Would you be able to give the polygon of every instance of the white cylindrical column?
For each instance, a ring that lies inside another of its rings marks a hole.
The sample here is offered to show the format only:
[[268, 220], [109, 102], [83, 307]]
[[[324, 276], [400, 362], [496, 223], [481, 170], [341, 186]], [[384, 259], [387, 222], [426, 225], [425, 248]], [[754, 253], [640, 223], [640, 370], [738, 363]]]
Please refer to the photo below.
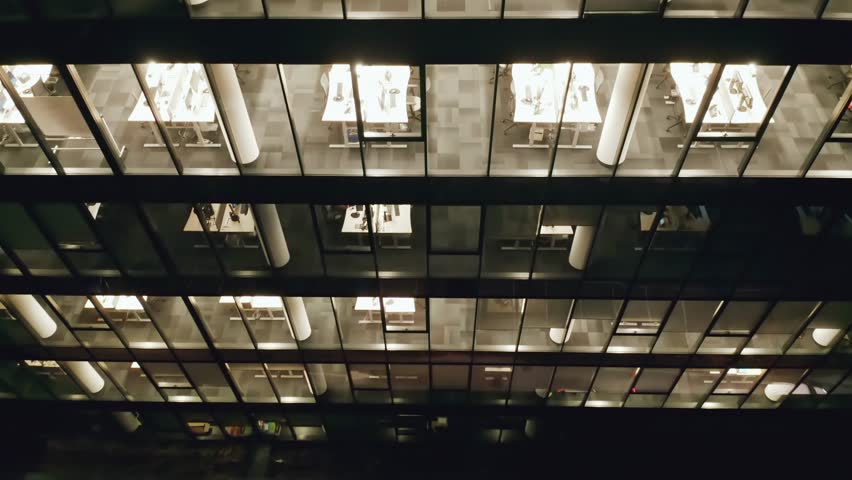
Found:
[[309, 372], [313, 386], [314, 394], [317, 396], [322, 396], [327, 390], [327, 382], [324, 373], [324, 367], [320, 364], [315, 364], [310, 368]]
[[126, 432], [130, 433], [134, 432], [141, 426], [141, 422], [138, 418], [136, 414], [132, 412], [114, 412], [114, 416], [116, 420], [122, 427]]
[[290, 261], [290, 254], [281, 222], [275, 204], [255, 204], [253, 211], [257, 218], [257, 223], [264, 246], [269, 260], [272, 266], [278, 268], [285, 266]]
[[210, 68], [221, 102], [220, 106], [224, 111], [230, 126], [237, 158], [243, 164], [253, 163], [259, 156], [259, 148], [236, 72], [234, 64], [211, 64]]
[[31, 295], [4, 295], [1, 299], [13, 309], [20, 319], [27, 323], [38, 336], [43, 339], [47, 339], [56, 333], [58, 327], [55, 320], [51, 317], [40, 303]]
[[620, 165], [624, 160], [627, 148], [624, 148], [621, 157], [617, 159], [621, 138], [629, 128], [625, 145], [629, 145], [632, 128], [630, 112], [634, 93], [643, 80], [643, 64], [622, 63], [619, 67], [606, 115], [602, 126], [600, 139], [596, 154], [599, 161], [608, 166], [614, 166], [617, 161]]
[[90, 363], [86, 361], [68, 361], [63, 363], [77, 380], [90, 392], [94, 394], [99, 392], [105, 387], [105, 381]]
[[286, 297], [284, 298], [289, 315], [295, 338], [299, 341], [303, 341], [308, 339], [312, 332], [304, 302], [302, 297]]
[[595, 226], [582, 225], [575, 228], [574, 232], [574, 236], [569, 254], [569, 264], [577, 270], [583, 270], [586, 268], [595, 232]]

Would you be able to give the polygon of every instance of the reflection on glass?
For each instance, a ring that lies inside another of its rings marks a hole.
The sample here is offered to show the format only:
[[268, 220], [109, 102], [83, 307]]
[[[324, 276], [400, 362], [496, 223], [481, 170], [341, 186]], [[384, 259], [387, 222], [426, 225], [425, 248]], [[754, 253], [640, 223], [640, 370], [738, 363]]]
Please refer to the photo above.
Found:
[[118, 260], [131, 276], [142, 276], [161, 275], [165, 274], [165, 269], [158, 255], [155, 251], [137, 213], [137, 209], [128, 204], [112, 203], [87, 204], [87, 209], [93, 212], [96, 228], [100, 231], [109, 247]]
[[[601, 224], [598, 228], [591, 254], [588, 260], [587, 273], [590, 277], [623, 278], [629, 278], [633, 275], [652, 230], [657, 216], [657, 209], [652, 206], [611, 206], [606, 208]], [[587, 241], [591, 243], [591, 238]]]
[[667, 205], [663, 211], [653, 238], [640, 267], [639, 275], [640, 279], [680, 279], [688, 273], [697, 254], [701, 251], [708, 233], [714, 223], [718, 221], [718, 210], [713, 208], [709, 209], [702, 205]]

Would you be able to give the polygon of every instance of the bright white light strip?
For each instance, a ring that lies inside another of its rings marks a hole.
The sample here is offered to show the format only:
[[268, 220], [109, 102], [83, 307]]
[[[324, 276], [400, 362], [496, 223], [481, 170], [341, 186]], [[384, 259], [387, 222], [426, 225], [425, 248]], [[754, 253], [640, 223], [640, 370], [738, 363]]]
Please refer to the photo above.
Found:
[[[389, 297], [383, 298], [384, 306], [385, 313], [416, 313], [415, 298]], [[380, 310], [378, 297], [357, 297], [354, 309], [360, 311], [376, 311]]]

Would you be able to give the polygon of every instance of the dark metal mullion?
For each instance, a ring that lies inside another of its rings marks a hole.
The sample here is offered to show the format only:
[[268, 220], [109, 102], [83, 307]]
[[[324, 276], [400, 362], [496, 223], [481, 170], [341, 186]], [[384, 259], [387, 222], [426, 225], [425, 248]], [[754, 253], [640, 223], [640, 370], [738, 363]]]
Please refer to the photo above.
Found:
[[[565, 338], [567, 335], [568, 328], [572, 319], [573, 313], [578, 300], [574, 299], [571, 299], [571, 304], [569, 308], [568, 314], [565, 321], [564, 333], [562, 337], [562, 342], [559, 349], [560, 353], [564, 348]], [[551, 373], [547, 388], [546, 395], [547, 395], [543, 403], [546, 403], [547, 399], [552, 395], [552, 391], [553, 383], [555, 380], [556, 372], [559, 367], [555, 365]]]
[[[240, 176], [244, 175], [241, 153], [237, 147], [234, 136], [231, 131], [231, 125], [226, 112], [224, 106], [215, 77], [212, 73], [212, 67], [205, 62], [202, 66], [205, 73], [206, 79], [209, 85], [219, 119], [225, 134], [231, 157], [234, 162]], [[229, 64], [231, 68], [235, 68], [234, 64]]]
[[378, 239], [376, 234], [373, 229], [373, 221], [372, 204], [366, 204], [365, 209], [367, 217], [368, 232], [372, 249], [372, 255], [375, 271], [375, 276], [378, 286], [377, 297], [379, 301], [382, 337], [384, 345], [385, 360], [384, 364], [387, 377], [387, 383], [391, 404], [394, 404], [394, 398], [392, 384], [392, 380], [388, 356], [387, 335], [387, 324], [384, 303], [384, 298], [381, 285], [378, 262]]
[[[621, 159], [625, 149], [629, 148], [628, 137], [633, 129], [632, 128], [638, 120], [638, 116], [640, 113], [640, 105], [644, 99], [642, 97], [643, 90], [647, 93], [647, 86], [650, 85], [650, 76], [653, 72], [652, 64], [645, 63], [642, 67], [642, 72], [639, 83], [636, 87], [633, 95], [628, 115], [628, 122], [624, 132], [620, 137], [613, 171], [610, 178], [615, 178], [619, 167], [621, 163]], [[665, 0], [662, 4], [664, 9], [668, 4]], [[663, 12], [661, 9], [661, 17]]]
[[296, 337], [294, 328], [291, 321], [292, 317], [286, 303], [286, 299], [283, 297], [279, 297], [282, 301], [283, 308], [286, 316], [287, 323], [289, 327], [290, 331], [293, 335], [293, 340], [296, 345], [296, 349], [300, 359], [311, 393], [314, 397], [315, 402], [319, 404], [317, 391], [311, 375], [308, 369], [301, 343]]
[[0, 66], [0, 86], [5, 89], [9, 97], [24, 120], [24, 123], [28, 128], [50, 164], [52, 165], [58, 175], [65, 175], [66, 173], [55, 153], [48, 144], [45, 136], [24, 103], [22, 99], [12, 83], [8, 73], [4, 67]]
[[831, 115], [831, 121], [826, 125], [818, 136], [798, 174], [798, 178], [806, 177], [823, 147], [831, 138], [831, 136], [839, 124], [852, 100], [852, 81], [847, 86], [838, 103], [835, 107]]
[[[494, 83], [494, 89], [492, 99], [492, 103], [490, 125], [489, 143], [488, 146], [486, 170], [485, 175], [486, 177], [490, 176], [491, 172], [492, 153], [494, 141], [495, 126], [496, 108], [500, 76], [500, 64], [495, 64]], [[509, 68], [508, 64], [505, 68]], [[502, 3], [505, 0], [501, 0]]]
[[132, 206], [139, 221], [143, 229], [148, 236], [152, 246], [157, 254], [161, 263], [170, 277], [175, 277], [179, 276], [178, 268], [176, 262], [172, 257], [162, 238], [156, 228], [154, 228], [152, 221], [144, 207], [138, 202], [132, 202]]
[[295, 123], [292, 115], [286, 79], [282, 64], [276, 64], [276, 70], [284, 101], [286, 114], [290, 127], [290, 131], [294, 143], [294, 147], [301, 177], [305, 175], [305, 171], [302, 156], [302, 150]]
[[340, 0], [341, 4], [342, 17], [345, 21], [347, 19], [348, 15], [347, 9], [346, 6], [346, 0]]
[[[423, 144], [424, 166], [424, 176], [428, 176], [428, 126], [428, 116], [427, 105], [428, 101], [427, 96], [427, 74], [425, 64], [418, 65], [419, 77], [419, 86], [421, 98], [420, 106], [421, 110], [421, 135]], [[425, 8], [424, 3], [421, 3], [423, 15], [425, 20]]]
[[[86, 361], [90, 363], [96, 362], [95, 357], [88, 346], [83, 342], [51, 297], [45, 294], [41, 294], [36, 297], [41, 297], [44, 302], [63, 326], [64, 326], [86, 354]], [[81, 383], [75, 376], [65, 371], [65, 368], [59, 365], [66, 374], [89, 399], [94, 399], [94, 395], [98, 392], [91, 392], [85, 387]], [[48, 347], [49, 352], [53, 353], [52, 348]], [[67, 361], [82, 361], [80, 360], [64, 360]]]
[[758, 128], [754, 139], [739, 165], [738, 170], [738, 177], [743, 177], [748, 165], [753, 157], [769, 126], [776, 111], [779, 106], [786, 91], [799, 65], [795, 64], [789, 66], [783, 78], [776, 94], [773, 98], [769, 105], [763, 120]]
[[598, 365], [594, 366], [595, 370], [590, 381], [589, 386], [584, 395], [580, 403], [579, 407], [585, 407], [588, 400], [591, 395], [593, 389], [599, 372], [603, 367], [599, 361]]
[[[505, 18], [505, 6], [506, 0], [499, 0], [501, 3], [500, 13], [500, 17], [499, 17], [501, 20]], [[586, 0], [580, 0], [584, 2]], [[496, 82], [496, 77], [495, 79], [495, 84]]]
[[659, 1], [658, 10], [658, 17], [663, 18], [665, 14], [665, 12], [670, 0], [661, 0]]
[[[169, 401], [167, 397], [153, 379], [155, 378], [139, 360], [122, 330], [118, 329], [109, 315], [95, 295], [86, 296], [103, 320], [115, 334], [132, 359], [144, 373], [148, 382], [151, 383], [157, 392], [162, 398], [164, 402]], [[113, 379], [113, 383], [120, 389], [125, 391], [125, 387]]]
[[[267, 380], [270, 385], [271, 390], [272, 390], [276, 397], [277, 403], [281, 404], [281, 395], [278, 389], [273, 380], [267, 364], [266, 362], [261, 359], [260, 364], [263, 371], [266, 376]], [[306, 364], [303, 368], [307, 368]]]
[[700, 132], [703, 125], [703, 121], [718, 87], [725, 65], [723, 64], [715, 64], [707, 83], [707, 88], [696, 112], [695, 117], [685, 138], [683, 147], [670, 176], [675, 178], [679, 177], [680, 172], [684, 165], [689, 153], [692, 144]]
[[124, 267], [110, 245], [104, 241], [105, 239], [99, 228], [95, 219], [84, 203], [78, 202], [72, 203], [81, 217], [88, 227], [93, 236], [104, 253], [116, 267], [122, 277], [131, 277], [128, 269]]
[[[745, 395], [743, 400], [738, 404], [737, 409], [740, 409], [748, 400], [761, 384], [763, 381], [769, 374], [771, 367], [767, 367], [754, 384]], [[733, 394], [735, 396], [739, 394]]]
[[723, 368], [720, 368], [721, 371], [719, 377], [713, 383], [713, 384], [706, 394], [702, 395], [702, 397], [698, 400], [696, 404], [695, 409], [702, 409], [704, 404], [705, 404], [726, 377], [731, 366], [727, 365]]
[[651, 228], [649, 232], [649, 237], [645, 245], [629, 282], [627, 290], [616, 317], [612, 329], [601, 353], [606, 353], [616, 333], [628, 304], [632, 300], [637, 280], [641, 271], [641, 267], [652, 245], [660, 223], [659, 220], [665, 210], [665, 204], [657, 207]]
[[581, 0], [579, 1], [578, 10], [578, 18], [582, 19], [583, 17], [584, 19], [586, 4], [586, 0]]
[[58, 258], [64, 263], [66, 268], [73, 277], [79, 278], [81, 275], [77, 268], [66, 254], [64, 250], [60, 248], [58, 243], [49, 230], [42, 224], [42, 218], [37, 215], [32, 204], [28, 203], [22, 203], [20, 204], [37, 230], [42, 236]]
[[357, 68], [356, 64], [350, 62], [349, 66], [350, 70], [350, 78], [352, 85], [353, 95], [356, 117], [356, 124], [359, 141], [359, 149], [361, 160], [362, 172], [362, 176], [367, 176], [365, 151], [366, 143], [364, 135], [364, 124], [361, 110], [360, 95], [358, 83]]
[[268, 0], [261, 0], [261, 5], [263, 12], [263, 17], [266, 19], [270, 19], [269, 12], [270, 9], [268, 5]]
[[634, 372], [637, 370], [636, 374], [630, 383], [626, 391], [623, 395], [621, 400], [621, 404], [616, 408], [625, 408], [625, 404], [633, 392], [632, 391], [641, 376], [644, 372], [645, 367], [627, 367], [630, 368], [634, 368]]
[[554, 143], [552, 147], [552, 151], [547, 178], [551, 178], [552, 177], [558, 153], [562, 127], [563, 127], [564, 116], [566, 103], [572, 80], [573, 69], [575, 64], [576, 63], [572, 62], [569, 65], [568, 75], [560, 109], [558, 113]]
[[687, 363], [683, 365], [679, 367], [675, 367], [679, 369], [679, 372], [675, 379], [671, 385], [663, 395], [665, 395], [664, 399], [659, 408], [665, 408], [664, 406], [669, 402], [670, 397], [677, 385], [685, 374], [688, 369]]
[[[229, 276], [230, 272], [224, 262], [216, 246], [209, 228], [209, 226], [205, 220], [201, 212], [200, 204], [194, 203], [191, 211], [197, 218], [202, 229], [202, 235], [207, 243], [223, 276]], [[220, 204], [220, 208], [228, 208], [226, 204]]]
[[[795, 391], [802, 385], [803, 385], [808, 376], [819, 367], [815, 366], [813, 367], [809, 367], [804, 369], [804, 373], [800, 377], [793, 385], [794, 385], [789, 394], [788, 394], [782, 399], [780, 401], [778, 408], [782, 408], [789, 398], [793, 396]], [[809, 392], [807, 396], [812, 396]]]
[[776, 297], [776, 299], [769, 301], [769, 305], [756, 323], [745, 336], [748, 340], [744, 344], [735, 350], [734, 356], [741, 358], [742, 356], [742, 352], [752, 340], [755, 334], [770, 316], [773, 311], [780, 301]]
[[75, 66], [71, 65], [56, 64], [55, 66], [59, 71], [60, 75], [74, 100], [110, 168], [115, 176], [124, 174], [120, 164], [121, 153], [103, 117], [92, 103]]
[[740, 0], [740, 1], [734, 13], [734, 17], [737, 18], [741, 18], [743, 17], [749, 3], [749, 0]]
[[154, 119], [154, 122], [159, 132], [164, 145], [169, 154], [178, 175], [183, 175], [184, 169], [183, 165], [175, 149], [170, 136], [161, 116], [154, 97], [152, 93], [138, 64], [130, 64], [148, 107]]
[[322, 237], [316, 213], [316, 204], [308, 204], [307, 206], [310, 211], [312, 225], [318, 251], [323, 274], [323, 276], [328, 276], [328, 271], [326, 263], [326, 251], [323, 245]]

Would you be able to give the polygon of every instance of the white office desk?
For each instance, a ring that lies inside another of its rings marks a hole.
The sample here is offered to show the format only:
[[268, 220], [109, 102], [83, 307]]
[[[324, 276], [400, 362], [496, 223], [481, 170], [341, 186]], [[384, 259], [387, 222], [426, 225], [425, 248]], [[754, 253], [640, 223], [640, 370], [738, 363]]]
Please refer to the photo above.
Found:
[[[148, 64], [146, 75], [146, 82], [155, 100], [159, 114], [164, 122], [175, 123], [190, 123], [198, 139], [197, 145], [220, 146], [211, 143], [204, 138], [200, 124], [209, 123], [216, 124], [217, 112], [214, 99], [207, 82], [201, 64]], [[156, 126], [153, 114], [144, 95], [141, 94], [128, 118], [129, 122], [145, 122], [150, 125], [158, 144], [145, 146], [162, 146], [164, 142]], [[193, 74], [196, 79], [193, 83]]]
[[[724, 68], [718, 89], [714, 94], [703, 121], [704, 125], [718, 126], [723, 125], [751, 125], [761, 123], [767, 113], [768, 108], [763, 99], [756, 80], [756, 67], [749, 65], [729, 65]], [[699, 106], [708, 85], [708, 81], [714, 67], [714, 64], [671, 63], [670, 67], [672, 77], [677, 87], [683, 109], [685, 123], [693, 123], [697, 115]], [[739, 111], [740, 95], [730, 93], [730, 84], [738, 72], [752, 97], [752, 108]]]
[[577, 145], [579, 132], [593, 129], [592, 125], [601, 123], [602, 119], [596, 102], [595, 85], [595, 74], [593, 65], [588, 63], [575, 63], [572, 70], [570, 62], [561, 64], [512, 64], [512, 80], [514, 92], [514, 110], [513, 123], [531, 123], [530, 144], [514, 145], [518, 148], [534, 146], [545, 147], [548, 145], [534, 145], [535, 139], [533, 133], [539, 123], [548, 124], [557, 124], [570, 69], [572, 77], [565, 103], [565, 109], [562, 115], [563, 124], [574, 124], [566, 127], [574, 131], [572, 142], [561, 146], [566, 148], [591, 147]]
[[[408, 124], [407, 93], [410, 70], [409, 66], [358, 66], [356, 70], [358, 78], [359, 95], [361, 100], [361, 115], [365, 123], [382, 124]], [[323, 122], [341, 123], [342, 144], [330, 146], [356, 147], [359, 143], [350, 141], [348, 123], [357, 121], [349, 64], [334, 64], [329, 72], [329, 90], [322, 118]]]
[[[250, 208], [246, 214], [239, 214], [239, 221], [232, 220], [230, 214], [229, 209], [226, 204], [212, 203], [214, 214], [213, 221], [208, 223], [208, 228], [210, 232], [229, 233], [255, 233], [255, 222]], [[194, 208], [190, 213], [183, 230], [187, 232], [197, 232], [204, 231]]]
[[[378, 209], [373, 209], [372, 213], [373, 217], [373, 232], [377, 234], [386, 234], [391, 233], [408, 234], [412, 234], [411, 219], [411, 205], [396, 205], [399, 209], [399, 215], [394, 215], [392, 209], [395, 205], [378, 205]], [[345, 233], [368, 233], [368, 230], [362, 230], [361, 228], [365, 211], [357, 211], [355, 206], [351, 206], [347, 208], [346, 213], [341, 231]], [[385, 212], [391, 212], [391, 221], [385, 221], [384, 219]]]

